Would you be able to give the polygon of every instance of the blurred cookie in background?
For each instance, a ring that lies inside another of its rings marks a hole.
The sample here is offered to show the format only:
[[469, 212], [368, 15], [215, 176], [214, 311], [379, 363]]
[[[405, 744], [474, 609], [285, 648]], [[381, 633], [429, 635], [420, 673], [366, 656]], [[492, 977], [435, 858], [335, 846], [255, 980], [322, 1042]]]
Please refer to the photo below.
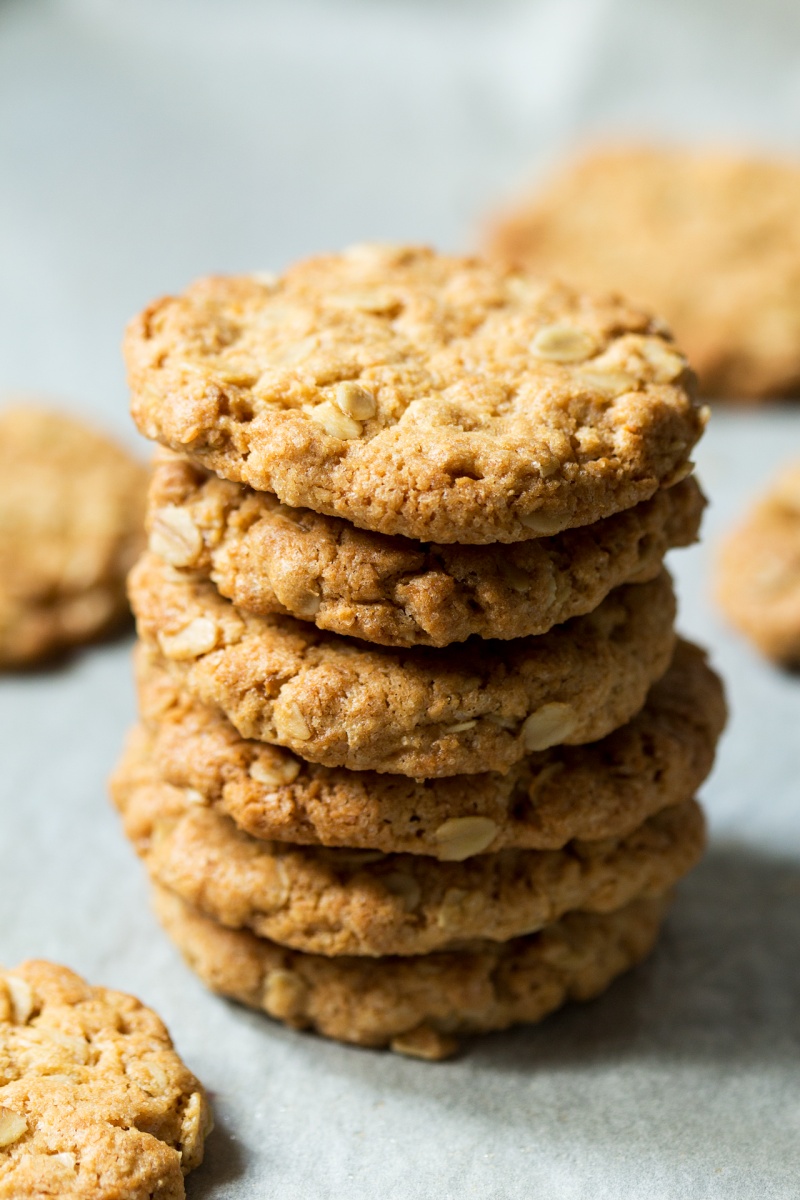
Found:
[[696, 150], [629, 146], [595, 150], [565, 166], [531, 198], [492, 220], [485, 241], [490, 255], [589, 289], [619, 291], [658, 312], [669, 323], [696, 372], [704, 395], [745, 402], [800, 396], [800, 164]]
[[129, 612], [124, 587], [126, 574], [142, 547], [144, 504], [148, 471], [125, 451], [77, 419], [30, 402], [17, 400], [0, 411], [0, 668], [19, 668], [48, 658], [66, 648], [99, 637], [124, 620]]
[[723, 548], [719, 566], [717, 591], [719, 602], [732, 623], [752, 641], [765, 656], [782, 665], [800, 668], [800, 461], [782, 473], [773, 486], [732, 534]]

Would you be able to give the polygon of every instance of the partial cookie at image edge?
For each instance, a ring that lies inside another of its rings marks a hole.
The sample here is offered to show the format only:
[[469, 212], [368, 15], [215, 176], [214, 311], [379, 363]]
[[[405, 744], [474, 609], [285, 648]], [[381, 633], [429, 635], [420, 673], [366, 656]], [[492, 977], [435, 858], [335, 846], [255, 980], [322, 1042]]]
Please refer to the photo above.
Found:
[[0, 1056], [3, 1062], [0, 1085], [0, 1199], [17, 1200], [22, 1196], [74, 1196], [84, 1200], [184, 1200], [184, 1176], [202, 1163], [205, 1139], [214, 1124], [203, 1088], [180, 1059], [159, 1016], [132, 996], [100, 987], [92, 987], [68, 968], [42, 961], [30, 961], [11, 971], [0, 971]]
[[62, 652], [110, 633], [130, 616], [125, 591], [125, 576], [144, 545], [144, 512], [148, 470], [120, 447], [76, 417], [44, 407], [35, 399], [23, 403], [21, 399], [0, 410], [0, 669], [21, 669], [50, 659]]
[[719, 604], [731, 622], [768, 658], [780, 665], [791, 668], [800, 668], [800, 465], [793, 465], [783, 471], [767, 492], [748, 513], [739, 526], [729, 533], [722, 547], [717, 567], [716, 593]]
[[663, 316], [698, 374], [702, 393], [717, 400], [754, 404], [769, 399], [796, 399], [800, 394], [800, 166], [797, 159], [729, 153], [717, 147], [631, 144], [592, 146], [560, 167], [532, 194], [489, 219], [482, 246], [492, 260], [562, 277], [583, 288], [619, 291]]

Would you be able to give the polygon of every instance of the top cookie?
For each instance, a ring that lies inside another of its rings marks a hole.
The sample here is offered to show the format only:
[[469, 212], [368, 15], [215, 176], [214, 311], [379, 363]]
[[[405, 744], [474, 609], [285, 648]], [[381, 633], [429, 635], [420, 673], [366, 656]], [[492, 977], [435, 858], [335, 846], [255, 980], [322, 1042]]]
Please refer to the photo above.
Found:
[[129, 325], [125, 342], [134, 416], [142, 433], [188, 455], [224, 478], [276, 493], [285, 504], [347, 519], [361, 528], [436, 542], [515, 542], [586, 524], [632, 506], [688, 472], [688, 454], [702, 432], [705, 416], [692, 399], [692, 374], [659, 323], [616, 298], [592, 300], [564, 286], [544, 282], [473, 259], [447, 257], [419, 248], [356, 247], [341, 255], [320, 257], [301, 264], [273, 282], [255, 276], [201, 280], [180, 296], [157, 301]]
[[564, 169], [534, 199], [496, 221], [487, 241], [491, 255], [544, 273], [554, 272], [588, 288], [616, 287], [667, 318], [699, 377], [702, 393], [734, 399], [800, 396], [800, 166], [718, 154], [632, 147], [591, 153]]
[[768, 658], [791, 667], [800, 666], [800, 465], [796, 464], [785, 471], [737, 530], [729, 538], [723, 550], [718, 581], [719, 601], [732, 622], [748, 636]]
[[8, 407], [0, 413], [0, 666], [19, 667], [102, 633], [127, 613], [124, 579], [142, 545], [147, 471], [122, 450], [78, 420], [31, 405]]
[[202, 1162], [204, 1140], [213, 1125], [203, 1089], [179, 1058], [159, 1017], [133, 997], [88, 984], [67, 968], [44, 962], [29, 962], [14, 970], [0, 973], [0, 1200], [18, 1200], [22, 1197], [66, 1197], [83, 1200], [181, 1200], [185, 1194], [183, 1176]]

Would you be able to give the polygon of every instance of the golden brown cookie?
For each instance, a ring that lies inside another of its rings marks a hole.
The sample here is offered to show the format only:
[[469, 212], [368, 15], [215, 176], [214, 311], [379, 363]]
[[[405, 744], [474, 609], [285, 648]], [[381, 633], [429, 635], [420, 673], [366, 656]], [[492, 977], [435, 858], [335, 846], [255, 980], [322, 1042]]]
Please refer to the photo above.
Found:
[[213, 1125], [203, 1088], [177, 1056], [165, 1027], [156, 1014], [129, 995], [89, 985], [67, 968], [42, 961], [30, 961], [11, 971], [0, 971], [0, 1200], [54, 1197], [96, 1200], [179, 1200], [185, 1196], [183, 1177], [202, 1162], [205, 1138]]
[[204, 575], [238, 607], [259, 615], [278, 613], [314, 622], [319, 628], [385, 645], [442, 647], [474, 636], [508, 639], [541, 634], [576, 615], [592, 611], [617, 585], [650, 580], [659, 573], [665, 553], [672, 547], [690, 545], [696, 538], [705, 501], [695, 480], [687, 480], [626, 511], [586, 527], [512, 545], [474, 546], [424, 544], [359, 530], [343, 520], [285, 506], [274, 496], [224, 481], [165, 450], [158, 461], [150, 488], [148, 523], [151, 549], [175, 567]]
[[76, 419], [29, 404], [0, 411], [0, 667], [21, 667], [106, 632], [128, 614], [124, 578], [142, 547], [146, 470], [121, 449]]
[[508, 642], [475, 641], [441, 650], [376, 648], [285, 617], [249, 616], [218, 595], [212, 583], [177, 571], [149, 552], [132, 571], [128, 586], [141, 637], [157, 645], [185, 690], [224, 711], [243, 736], [286, 746], [307, 760], [356, 770], [371, 769], [423, 777], [506, 769], [534, 750], [595, 740], [628, 721], [643, 705], [649, 686], [665, 672], [674, 651], [674, 595], [666, 571], [649, 583], [618, 588], [595, 610], [539, 637]]
[[298, 846], [255, 839], [237, 829], [231, 820], [196, 802], [192, 793], [164, 782], [138, 737], [131, 741], [112, 782], [112, 797], [123, 819], [125, 832], [144, 861], [151, 878], [224, 925], [246, 929], [295, 949], [327, 955], [421, 955], [476, 939], [504, 941], [539, 929], [571, 910], [610, 912], [637, 897], [660, 895], [696, 864], [704, 847], [704, 822], [700, 808], [693, 800], [655, 814], [626, 837], [595, 842], [572, 842], [559, 851], [508, 850], [447, 863], [423, 856]]
[[513, 542], [587, 524], [633, 506], [687, 473], [689, 456], [706, 420], [692, 396], [693, 379], [661, 325], [617, 298], [596, 299], [476, 260], [443, 256], [426, 249], [368, 246], [303, 262], [276, 280], [253, 276], [203, 279], [180, 296], [157, 300], [129, 326], [125, 344], [134, 416], [143, 434], [189, 456], [225, 478], [276, 494], [285, 504], [345, 518], [363, 529], [435, 542]]
[[556, 747], [531, 755], [504, 775], [493, 773], [445, 778], [432, 783], [399, 776], [328, 768], [304, 762], [285, 750], [243, 739], [220, 713], [182, 693], [157, 654], [140, 644], [137, 653], [140, 707], [147, 728], [135, 735], [162, 777], [175, 786], [191, 790], [193, 799], [231, 817], [241, 829], [260, 839], [429, 855], [449, 862], [503, 849], [558, 849], [572, 839], [595, 840], [625, 836], [657, 811], [693, 797], [712, 767], [716, 743], [726, 718], [722, 684], [698, 648], [680, 640], [669, 672], [651, 688], [645, 708], [627, 724], [599, 742], [579, 747]]
[[586, 288], [620, 290], [667, 318], [698, 376], [704, 394], [742, 401], [800, 394], [800, 164], [689, 150], [632, 146], [591, 152], [564, 168], [530, 200], [496, 220], [487, 241], [491, 257], [566, 278]]
[[189, 964], [210, 988], [298, 1029], [312, 1029], [329, 1038], [370, 1047], [389, 1046], [393, 1051], [426, 1059], [443, 1059], [458, 1049], [453, 1034], [485, 1032], [538, 1021], [569, 1000], [586, 1001], [600, 994], [614, 978], [643, 959], [653, 947], [669, 898], [638, 899], [612, 914], [570, 913], [538, 933], [505, 943], [477, 942], [462, 951], [407, 958], [329, 958], [288, 950], [248, 932], [223, 927], [162, 888], [155, 888], [156, 915]]
[[739, 528], [730, 535], [723, 549], [719, 566], [717, 591], [720, 604], [730, 619], [768, 658], [790, 667], [800, 666], [800, 466], [795, 465], [783, 472], [768, 493], [755, 507]]

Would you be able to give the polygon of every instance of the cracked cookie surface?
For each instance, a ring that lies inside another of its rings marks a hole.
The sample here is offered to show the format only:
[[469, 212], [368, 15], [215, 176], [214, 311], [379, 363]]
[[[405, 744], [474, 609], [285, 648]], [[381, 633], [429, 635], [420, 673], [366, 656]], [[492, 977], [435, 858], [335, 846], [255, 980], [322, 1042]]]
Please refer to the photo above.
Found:
[[669, 898], [638, 899], [612, 914], [570, 913], [539, 933], [505, 943], [474, 943], [463, 951], [428, 955], [420, 958], [328, 958], [289, 950], [245, 931], [226, 929], [163, 888], [155, 887], [156, 914], [190, 966], [212, 990], [264, 1012], [294, 1028], [312, 1029], [329, 1038], [370, 1047], [388, 1046], [397, 1052], [427, 1059], [445, 1059], [459, 1048], [453, 1034], [485, 1032], [538, 1021], [568, 1001], [586, 1001], [603, 992], [613, 979], [643, 959], [653, 948]]
[[741, 401], [800, 394], [800, 164], [709, 152], [633, 146], [590, 153], [563, 169], [529, 201], [497, 219], [486, 241], [491, 257], [522, 264], [537, 272], [554, 272], [587, 289], [617, 288], [636, 301], [650, 306], [670, 323], [706, 395]]
[[312, 621], [319, 628], [383, 645], [442, 647], [475, 636], [508, 639], [541, 634], [576, 615], [592, 611], [617, 585], [654, 579], [669, 548], [690, 545], [696, 538], [705, 501], [696, 482], [689, 479], [630, 509], [589, 526], [510, 545], [478, 546], [425, 544], [360, 530], [343, 520], [285, 506], [274, 496], [222, 480], [180, 457], [163, 451], [155, 468], [149, 496], [148, 524], [151, 549], [177, 568], [204, 575], [235, 605], [257, 615], [277, 613]]
[[487, 773], [420, 782], [403, 776], [333, 769], [305, 762], [284, 749], [242, 738], [221, 713], [181, 692], [158, 654], [141, 644], [136, 652], [140, 710], [145, 727], [135, 736], [166, 782], [191, 791], [196, 801], [230, 817], [239, 828], [259, 839], [428, 855], [451, 862], [503, 849], [557, 849], [573, 839], [595, 840], [626, 835], [654, 813], [693, 796], [711, 769], [717, 741], [726, 719], [722, 684], [696, 646], [680, 640], [668, 673], [650, 689], [645, 707], [627, 724], [598, 742], [578, 747], [556, 747], [530, 755], [506, 774]]
[[800, 465], [796, 464], [784, 471], [739, 527], [730, 534], [723, 549], [718, 570], [717, 593], [720, 604], [731, 621], [769, 658], [788, 667], [800, 667]]
[[32, 404], [17, 404], [0, 410], [0, 667], [20, 668], [104, 633], [128, 614], [124, 578], [142, 547], [147, 470], [124, 451], [77, 419]]
[[519, 541], [586, 524], [631, 507], [687, 473], [690, 450], [701, 434], [706, 416], [693, 399], [693, 376], [658, 321], [614, 297], [591, 299], [559, 284], [544, 283], [475, 259], [448, 257], [423, 248], [367, 246], [302, 262], [274, 281], [254, 276], [203, 279], [181, 295], [156, 301], [129, 325], [125, 346], [134, 417], [143, 434], [189, 456], [220, 476], [276, 495], [288, 505], [344, 518], [362, 528], [424, 541], [478, 543]]
[[610, 912], [636, 897], [662, 894], [698, 862], [704, 846], [704, 818], [693, 800], [657, 812], [624, 838], [571, 842], [558, 851], [510, 850], [476, 856], [463, 861], [438, 861], [425, 856], [299, 846], [255, 839], [239, 830], [230, 819], [194, 802], [192, 792], [165, 783], [138, 739], [132, 739], [112, 782], [112, 798], [123, 819], [124, 829], [152, 878], [224, 925], [246, 929], [298, 950], [334, 956], [421, 955], [476, 939], [505, 940], [538, 930], [571, 910]]
[[667, 670], [674, 647], [674, 595], [666, 571], [651, 582], [616, 589], [597, 609], [539, 637], [506, 642], [474, 641], [440, 650], [376, 648], [285, 617], [249, 616], [220, 596], [212, 583], [179, 572], [148, 552], [130, 574], [129, 591], [141, 638], [158, 646], [180, 684], [198, 698], [221, 709], [243, 736], [285, 746], [308, 760], [355, 770], [368, 769], [424, 777], [507, 769], [530, 752], [558, 744], [592, 742], [628, 721], [642, 706], [651, 684]]
[[0, 1199], [18, 1200], [22, 1197], [64, 1196], [84, 1200], [181, 1200], [185, 1194], [183, 1176], [202, 1162], [204, 1140], [213, 1125], [203, 1088], [180, 1060], [159, 1017], [131, 996], [89, 985], [67, 968], [42, 961], [30, 961], [11, 971], [0, 970]]

